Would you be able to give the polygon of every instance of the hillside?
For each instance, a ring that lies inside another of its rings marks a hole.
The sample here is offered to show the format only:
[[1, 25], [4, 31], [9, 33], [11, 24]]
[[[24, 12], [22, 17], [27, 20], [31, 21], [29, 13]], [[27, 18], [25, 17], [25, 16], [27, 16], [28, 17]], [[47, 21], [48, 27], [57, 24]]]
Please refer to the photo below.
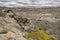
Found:
[[[12, 8], [0, 7], [0, 39], [3, 40], [29, 40], [26, 38], [24, 38], [24, 35], [28, 32], [34, 32], [36, 27], [38, 27], [45, 31], [47, 34], [52, 35], [58, 40], [60, 40], [60, 7], [56, 7], [42, 8]], [[35, 40], [34, 38], [33, 40]], [[36, 40], [38, 40], [37, 38]], [[53, 40], [52, 38], [51, 40]], [[37, 31], [37, 33], [38, 33], [38, 32]], [[42, 33], [42, 35], [43, 35], [43, 34]]]

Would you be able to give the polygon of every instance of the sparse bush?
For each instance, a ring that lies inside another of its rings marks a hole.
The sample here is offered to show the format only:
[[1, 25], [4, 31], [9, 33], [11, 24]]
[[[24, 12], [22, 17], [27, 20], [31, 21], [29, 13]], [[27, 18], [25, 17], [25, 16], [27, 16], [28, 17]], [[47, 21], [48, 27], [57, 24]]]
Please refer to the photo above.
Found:
[[52, 37], [52, 40], [57, 40], [53, 35], [53, 37], [49, 35], [43, 30], [42, 29], [37, 27], [36, 30], [37, 31], [32, 32], [28, 32], [28, 36], [27, 34], [28, 38], [27, 36], [28, 40], [34, 39], [33, 40], [35, 39], [38, 40], [50, 40]]

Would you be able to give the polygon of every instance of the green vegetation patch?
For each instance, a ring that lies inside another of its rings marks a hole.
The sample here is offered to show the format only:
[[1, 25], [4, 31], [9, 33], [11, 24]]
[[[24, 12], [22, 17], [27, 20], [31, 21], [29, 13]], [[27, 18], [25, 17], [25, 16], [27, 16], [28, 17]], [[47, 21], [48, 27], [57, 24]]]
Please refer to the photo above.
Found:
[[36, 30], [37, 31], [30, 32], [29, 31], [27, 37], [28, 35], [27, 39], [28, 37], [28, 40], [34, 39], [32, 40], [58, 40], [53, 36], [49, 35], [43, 30], [37, 27]]

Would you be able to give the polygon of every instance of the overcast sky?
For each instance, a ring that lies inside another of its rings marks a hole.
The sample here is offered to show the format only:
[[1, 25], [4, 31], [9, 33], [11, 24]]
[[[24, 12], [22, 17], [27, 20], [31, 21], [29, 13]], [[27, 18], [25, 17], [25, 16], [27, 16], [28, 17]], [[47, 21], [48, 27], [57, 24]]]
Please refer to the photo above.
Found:
[[60, 0], [0, 0], [0, 6], [34, 6], [32, 5], [37, 6], [52, 6], [57, 5], [55, 6], [60, 5]]

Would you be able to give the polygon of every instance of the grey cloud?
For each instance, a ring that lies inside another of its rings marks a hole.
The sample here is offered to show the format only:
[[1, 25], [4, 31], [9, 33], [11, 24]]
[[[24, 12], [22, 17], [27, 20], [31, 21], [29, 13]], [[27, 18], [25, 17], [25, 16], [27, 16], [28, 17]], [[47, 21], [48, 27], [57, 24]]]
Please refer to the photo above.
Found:
[[41, 6], [39, 7], [44, 6], [55, 6], [53, 5], [58, 6], [59, 5], [60, 7], [60, 0], [0, 0], [0, 6], [4, 6], [13, 7], [19, 6], [17, 7], [22, 6]]

